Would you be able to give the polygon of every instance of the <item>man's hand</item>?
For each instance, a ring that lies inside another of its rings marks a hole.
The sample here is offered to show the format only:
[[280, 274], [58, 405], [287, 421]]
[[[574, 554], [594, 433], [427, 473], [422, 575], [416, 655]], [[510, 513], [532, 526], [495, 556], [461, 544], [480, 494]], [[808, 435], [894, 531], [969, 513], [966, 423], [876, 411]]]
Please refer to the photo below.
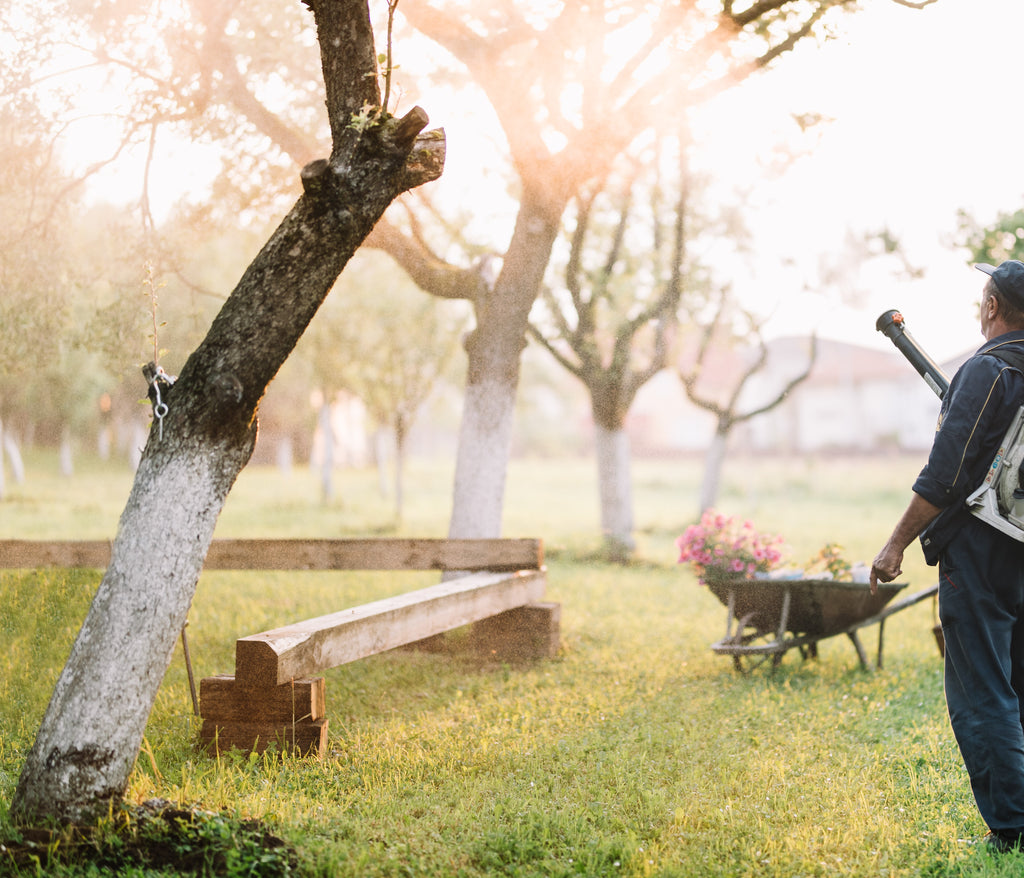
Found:
[[886, 583], [893, 580], [902, 573], [901, 565], [903, 558], [903, 551], [894, 547], [891, 543], [887, 543], [879, 553], [873, 562], [870, 574], [870, 586], [872, 595], [877, 593], [877, 586], [879, 582]]
[[889, 539], [876, 558], [873, 563], [870, 575], [870, 587], [872, 595], [876, 593], [878, 582], [890, 582], [902, 573], [901, 566], [905, 549], [942, 510], [914, 493], [908, 506]]

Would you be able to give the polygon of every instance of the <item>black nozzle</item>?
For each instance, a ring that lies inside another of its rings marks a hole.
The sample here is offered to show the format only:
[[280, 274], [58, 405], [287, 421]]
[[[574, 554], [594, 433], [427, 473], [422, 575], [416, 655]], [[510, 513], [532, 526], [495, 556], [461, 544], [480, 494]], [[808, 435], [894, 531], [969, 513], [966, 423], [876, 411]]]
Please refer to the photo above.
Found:
[[893, 309], [887, 311], [880, 315], [876, 322], [876, 330], [883, 333], [886, 337], [892, 340], [895, 336], [904, 332], [904, 319], [902, 315], [898, 310]]
[[919, 373], [939, 398], [943, 398], [949, 387], [949, 380], [939, 366], [929, 357], [906, 329], [903, 315], [898, 310], [890, 310], [883, 313], [876, 322], [876, 329], [884, 334], [904, 356]]

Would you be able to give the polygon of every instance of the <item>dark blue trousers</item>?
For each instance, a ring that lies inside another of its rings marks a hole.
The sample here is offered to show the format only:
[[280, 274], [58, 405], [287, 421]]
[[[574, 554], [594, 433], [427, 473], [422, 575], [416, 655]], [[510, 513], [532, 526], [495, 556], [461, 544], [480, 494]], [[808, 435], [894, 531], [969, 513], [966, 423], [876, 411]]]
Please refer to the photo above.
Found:
[[991, 830], [1024, 831], [1024, 545], [972, 516], [963, 529], [944, 550], [940, 559], [939, 611], [945, 642], [945, 694], [952, 728], [965, 764], [980, 814]]

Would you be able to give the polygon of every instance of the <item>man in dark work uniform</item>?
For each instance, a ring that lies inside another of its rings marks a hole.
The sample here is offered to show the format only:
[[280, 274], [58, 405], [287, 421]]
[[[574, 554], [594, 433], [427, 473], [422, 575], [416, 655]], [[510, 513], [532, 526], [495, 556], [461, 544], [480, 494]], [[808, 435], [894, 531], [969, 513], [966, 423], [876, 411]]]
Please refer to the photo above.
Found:
[[989, 276], [982, 293], [980, 318], [985, 344], [957, 371], [942, 402], [936, 434], [927, 463], [914, 484], [911, 502], [872, 565], [871, 588], [898, 577], [905, 549], [919, 536], [927, 563], [939, 567], [939, 612], [945, 643], [945, 695], [951, 723], [981, 815], [990, 829], [988, 841], [997, 851], [1019, 848], [1024, 840], [1024, 560], [1024, 544], [974, 516], [966, 508], [964, 500], [982, 484], [1010, 424], [1024, 400], [1024, 263], [1013, 259], [997, 266], [975, 266]]

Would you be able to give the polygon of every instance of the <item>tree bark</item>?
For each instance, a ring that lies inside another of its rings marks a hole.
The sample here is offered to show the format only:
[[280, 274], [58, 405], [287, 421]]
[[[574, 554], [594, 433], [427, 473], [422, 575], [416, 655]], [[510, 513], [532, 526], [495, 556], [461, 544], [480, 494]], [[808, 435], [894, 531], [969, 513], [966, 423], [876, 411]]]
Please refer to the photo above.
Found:
[[311, 163], [302, 172], [304, 193], [241, 279], [173, 386], [162, 388], [167, 415], [152, 428], [112, 549], [111, 562], [62, 673], [20, 777], [10, 811], [20, 819], [84, 820], [93, 817], [122, 794], [141, 744], [146, 722], [184, 620], [226, 495], [254, 449], [258, 402], [351, 256], [392, 200], [406, 189], [439, 176], [443, 160], [443, 135], [418, 136], [427, 123], [426, 114], [417, 107], [400, 121], [378, 116], [356, 129], [349, 124], [364, 105], [379, 106], [373, 40], [366, 0], [336, 0], [314, 3], [334, 143], [331, 158]]
[[630, 445], [628, 435], [624, 427], [609, 429], [596, 424], [596, 449], [601, 515], [601, 528], [605, 544], [610, 560], [621, 563], [629, 559], [635, 549], [633, 505], [630, 466]]
[[703, 515], [705, 511], [713, 507], [719, 492], [721, 476], [727, 449], [727, 445], [730, 427], [719, 424], [713, 436], [705, 455], [699, 502], [700, 507], [699, 515]]

